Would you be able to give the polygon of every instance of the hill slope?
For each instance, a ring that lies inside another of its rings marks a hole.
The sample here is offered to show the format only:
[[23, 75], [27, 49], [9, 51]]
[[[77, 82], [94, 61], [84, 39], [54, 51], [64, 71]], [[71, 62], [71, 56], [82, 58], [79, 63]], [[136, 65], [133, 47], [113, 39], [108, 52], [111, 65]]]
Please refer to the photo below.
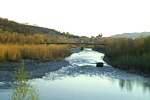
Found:
[[65, 34], [64, 32], [62, 33], [58, 31], [54, 30], [56, 29], [51, 29], [37, 26], [30, 26], [30, 27], [35, 29], [39, 32], [45, 34], [50, 34], [50, 35], [55, 37], [60, 36], [64, 36], [68, 38], [79, 38], [79, 36], [77, 36], [70, 34]]
[[123, 37], [128, 38], [135, 38], [146, 37], [150, 35], [150, 32], [143, 32], [139, 33], [127, 33], [119, 34], [111, 36], [113, 38], [125, 38]]
[[7, 19], [0, 18], [0, 31], [17, 32], [15, 33], [26, 34], [32, 34], [37, 33], [39, 32], [35, 29], [27, 25], [22, 24], [12, 21], [11, 21]]
[[38, 33], [45, 34], [50, 34], [51, 36], [58, 37], [63, 36], [69, 38], [79, 38], [79, 36], [75, 36], [71, 34], [67, 34], [59, 32], [53, 29], [45, 28], [36, 26], [21, 24], [22, 23], [17, 23], [17, 22], [2, 18], [0, 18], [0, 32], [3, 31], [7, 31], [13, 33], [11, 32], [15, 32], [21, 34], [25, 34], [25, 35]]

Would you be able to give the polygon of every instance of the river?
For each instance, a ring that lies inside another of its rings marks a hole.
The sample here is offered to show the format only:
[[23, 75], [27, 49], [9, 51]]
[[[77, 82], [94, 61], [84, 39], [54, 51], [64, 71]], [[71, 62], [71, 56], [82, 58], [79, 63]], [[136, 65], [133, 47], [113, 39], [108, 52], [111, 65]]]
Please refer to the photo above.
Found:
[[[103, 61], [104, 54], [87, 48], [82, 51], [78, 52], [74, 52], [71, 56], [64, 58], [71, 63], [67, 66], [63, 66], [61, 69], [52, 72], [46, 73], [46, 75], [41, 78], [34, 79], [31, 81], [31, 85], [35, 87], [38, 91], [40, 100], [150, 100], [150, 79], [137, 75], [128, 73], [124, 71], [114, 68]], [[5, 100], [10, 99], [11, 95], [11, 89], [9, 88], [4, 88], [0, 87], [0, 98], [1, 100]], [[96, 67], [96, 62], [102, 62], [104, 63], [104, 67]]]

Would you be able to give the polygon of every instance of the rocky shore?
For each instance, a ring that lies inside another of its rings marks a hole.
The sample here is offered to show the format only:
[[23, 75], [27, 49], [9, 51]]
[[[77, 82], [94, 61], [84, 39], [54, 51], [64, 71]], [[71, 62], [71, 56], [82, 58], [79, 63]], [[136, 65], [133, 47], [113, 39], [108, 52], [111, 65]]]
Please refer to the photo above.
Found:
[[30, 78], [30, 77], [35, 78], [39, 78], [44, 76], [45, 74], [45, 73], [58, 70], [59, 69], [68, 65], [69, 65], [69, 62], [65, 60], [24, 60], [24, 65], [22, 61], [9, 62], [11, 61], [0, 62], [0, 82], [6, 82], [13, 81], [14, 71], [14, 70], [16, 67], [20, 67], [24, 66], [28, 73], [27, 77]]

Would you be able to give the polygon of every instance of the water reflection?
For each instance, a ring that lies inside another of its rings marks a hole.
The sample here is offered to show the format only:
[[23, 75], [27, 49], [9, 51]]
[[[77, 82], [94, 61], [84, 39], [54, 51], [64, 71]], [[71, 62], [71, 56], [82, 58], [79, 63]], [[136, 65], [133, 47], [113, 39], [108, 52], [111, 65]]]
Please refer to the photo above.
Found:
[[119, 80], [119, 84], [121, 89], [122, 89], [126, 88], [128, 91], [132, 91], [134, 84], [134, 82], [129, 80]]
[[99, 68], [92, 66], [67, 66], [69, 67], [65, 67], [57, 71], [52, 72], [45, 74], [47, 75], [42, 78], [46, 80], [51, 80], [53, 81], [58, 80], [62, 80], [69, 77], [77, 77], [81, 75], [83, 75], [89, 77], [96, 78], [94, 77], [106, 78], [113, 83], [117, 82], [120, 88], [120, 89], [124, 90], [125, 89], [130, 92], [132, 92], [132, 91], [134, 87], [139, 88], [143, 88], [143, 91], [147, 91], [148, 90], [150, 94], [150, 83], [148, 78], [146, 78], [132, 74], [127, 73], [123, 71], [116, 69], [113, 68], [109, 66], [104, 66], [103, 68]]
[[143, 82], [139, 82], [128, 80], [119, 80], [119, 85], [121, 89], [125, 89], [131, 92], [135, 86], [139, 88], [142, 87], [143, 91], [144, 92], [149, 91], [150, 94], [150, 83], [145, 82], [147, 83], [144, 82], [142, 83]]
[[[92, 100], [90, 99], [99, 100], [100, 98], [103, 100], [145, 100], [149, 100], [150, 93], [149, 88], [150, 90], [150, 85], [146, 86], [145, 87], [146, 83], [128, 80], [126, 80], [116, 79], [101, 75], [102, 76], [84, 74], [64, 75], [65, 76], [56, 73], [58, 72], [55, 72], [50, 75], [51, 76], [46, 76], [42, 79], [37, 79], [34, 81], [39, 83], [33, 83], [37, 85], [38, 84], [37, 88], [38, 88], [42, 95], [41, 99], [42, 98], [49, 97], [46, 100], [52, 99], [50, 100], [61, 100], [58, 98], [62, 98], [62, 100]], [[74, 99], [71, 98], [75, 97], [74, 98]], [[51, 78], [49, 77], [52, 76]], [[59, 97], [58, 95], [59, 93]]]
[[143, 83], [143, 91], [146, 92], [148, 90], [150, 93], [150, 84], [149, 83], [145, 83], [144, 85]]

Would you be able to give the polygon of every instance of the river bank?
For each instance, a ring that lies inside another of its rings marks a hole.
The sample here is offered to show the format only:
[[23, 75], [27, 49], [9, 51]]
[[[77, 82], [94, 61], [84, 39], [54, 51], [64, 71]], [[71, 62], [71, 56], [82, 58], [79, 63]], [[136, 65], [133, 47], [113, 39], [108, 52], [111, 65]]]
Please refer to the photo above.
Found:
[[24, 60], [24, 64], [25, 65], [22, 65], [23, 63], [22, 61], [9, 62], [11, 61], [0, 62], [0, 82], [4, 82], [13, 81], [14, 71], [15, 68], [18, 67], [24, 66], [27, 71], [28, 73], [27, 77], [29, 78], [33, 77], [31, 78], [39, 78], [44, 76], [45, 74], [45, 73], [58, 70], [59, 69], [68, 65], [69, 65], [69, 62], [65, 60], [60, 60], [54, 59], [56, 60]]
[[[112, 66], [118, 69], [126, 71], [128, 73], [139, 75], [147, 78], [150, 78], [150, 74], [144, 73], [138, 70], [132, 70], [134, 69], [127, 70], [120, 67], [118, 67]], [[104, 61], [111, 65], [112, 62], [110, 57], [109, 57], [105, 55], [103, 59]]]
[[[0, 62], [0, 82], [6, 82], [13, 81], [14, 71], [15, 68], [24, 66], [28, 73], [27, 76], [29, 78], [40, 78], [44, 76], [47, 72], [55, 71], [63, 67], [65, 67], [69, 65], [70, 65], [69, 62], [63, 59], [59, 59], [47, 60], [33, 60], [27, 59], [29, 60], [17, 61], [8, 61]], [[72, 48], [73, 49], [68, 49], [73, 53], [77, 53], [81, 51], [80, 49]]]
[[[93, 50], [100, 52], [105, 54], [103, 58], [104, 61], [115, 68], [126, 71], [127, 73], [139, 75], [147, 78], [150, 78], [150, 74], [142, 72], [143, 71], [132, 69], [133, 68], [129, 69], [125, 69], [125, 68], [114, 65], [113, 64], [113, 57], [111, 57], [107, 55], [106, 55], [104, 50], [100, 50], [100, 49], [93, 48]], [[128, 61], [128, 63], [129, 63], [129, 62]], [[127, 65], [127, 67], [128, 67], [128, 66]]]

